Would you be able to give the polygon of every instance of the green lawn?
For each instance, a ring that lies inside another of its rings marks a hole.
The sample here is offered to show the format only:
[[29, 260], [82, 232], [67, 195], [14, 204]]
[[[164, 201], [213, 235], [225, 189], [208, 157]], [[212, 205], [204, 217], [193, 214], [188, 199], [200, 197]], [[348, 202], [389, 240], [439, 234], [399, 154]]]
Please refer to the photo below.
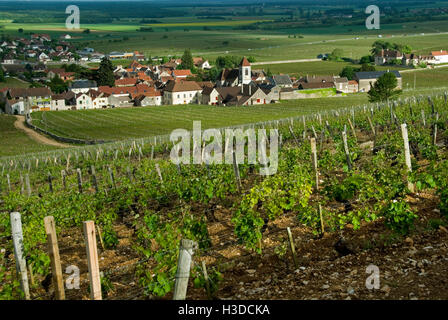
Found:
[[24, 132], [19, 130], [14, 127], [14, 123], [16, 120], [15, 116], [0, 115], [0, 157], [5, 156], [12, 156], [45, 151], [54, 150], [57, 148], [53, 147], [39, 144], [30, 138]]

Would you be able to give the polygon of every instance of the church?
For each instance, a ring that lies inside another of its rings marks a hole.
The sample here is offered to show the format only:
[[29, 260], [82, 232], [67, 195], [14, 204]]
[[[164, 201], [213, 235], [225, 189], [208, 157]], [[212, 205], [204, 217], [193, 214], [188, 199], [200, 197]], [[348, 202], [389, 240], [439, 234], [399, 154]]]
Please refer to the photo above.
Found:
[[238, 69], [229, 69], [227, 68], [222, 70], [218, 77], [217, 82], [217, 86], [222, 87], [234, 87], [239, 86], [243, 84], [250, 84], [252, 81], [252, 76], [251, 65], [247, 58], [243, 57], [242, 61], [241, 61]]

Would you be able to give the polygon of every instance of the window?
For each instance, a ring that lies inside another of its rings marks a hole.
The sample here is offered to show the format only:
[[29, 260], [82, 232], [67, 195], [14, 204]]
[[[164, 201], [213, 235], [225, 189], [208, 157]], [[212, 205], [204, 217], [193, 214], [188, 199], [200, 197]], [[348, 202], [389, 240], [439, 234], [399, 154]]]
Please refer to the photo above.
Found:
[[248, 71], [250, 70], [246, 69], [245, 70], [245, 75], [247, 76], [248, 75]]

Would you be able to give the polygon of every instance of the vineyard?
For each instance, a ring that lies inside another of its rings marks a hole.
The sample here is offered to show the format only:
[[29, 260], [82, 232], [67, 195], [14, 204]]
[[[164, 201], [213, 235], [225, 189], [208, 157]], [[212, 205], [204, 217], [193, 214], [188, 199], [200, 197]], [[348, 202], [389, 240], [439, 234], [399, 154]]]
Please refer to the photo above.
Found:
[[[259, 176], [260, 164], [208, 164], [174, 165], [169, 158], [172, 145], [168, 140], [146, 139], [73, 149], [52, 153], [0, 160], [0, 299], [62, 299], [87, 299], [99, 296], [103, 299], [172, 299], [178, 284], [188, 278], [187, 299], [448, 299], [446, 279], [448, 252], [448, 130], [448, 103], [446, 94], [427, 97], [414, 97], [394, 102], [328, 111], [282, 121], [270, 121], [256, 126], [260, 129], [276, 129], [280, 136], [277, 174], [269, 176]], [[378, 266], [381, 273], [381, 289], [371, 291], [365, 287], [366, 267], [371, 264]], [[79, 269], [79, 289], [64, 288], [74, 269]], [[186, 273], [180, 264], [187, 245], [192, 264]], [[93, 275], [96, 250], [100, 287], [93, 284]], [[17, 245], [17, 219], [20, 219], [23, 248]]]

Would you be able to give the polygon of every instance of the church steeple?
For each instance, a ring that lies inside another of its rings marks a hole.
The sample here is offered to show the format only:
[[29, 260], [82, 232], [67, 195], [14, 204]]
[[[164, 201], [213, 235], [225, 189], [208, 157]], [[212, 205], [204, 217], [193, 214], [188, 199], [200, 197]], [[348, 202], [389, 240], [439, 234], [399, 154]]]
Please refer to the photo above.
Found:
[[239, 67], [239, 84], [248, 84], [250, 83], [252, 79], [251, 74], [251, 65], [249, 61], [248, 61], [246, 57], [243, 57]]

